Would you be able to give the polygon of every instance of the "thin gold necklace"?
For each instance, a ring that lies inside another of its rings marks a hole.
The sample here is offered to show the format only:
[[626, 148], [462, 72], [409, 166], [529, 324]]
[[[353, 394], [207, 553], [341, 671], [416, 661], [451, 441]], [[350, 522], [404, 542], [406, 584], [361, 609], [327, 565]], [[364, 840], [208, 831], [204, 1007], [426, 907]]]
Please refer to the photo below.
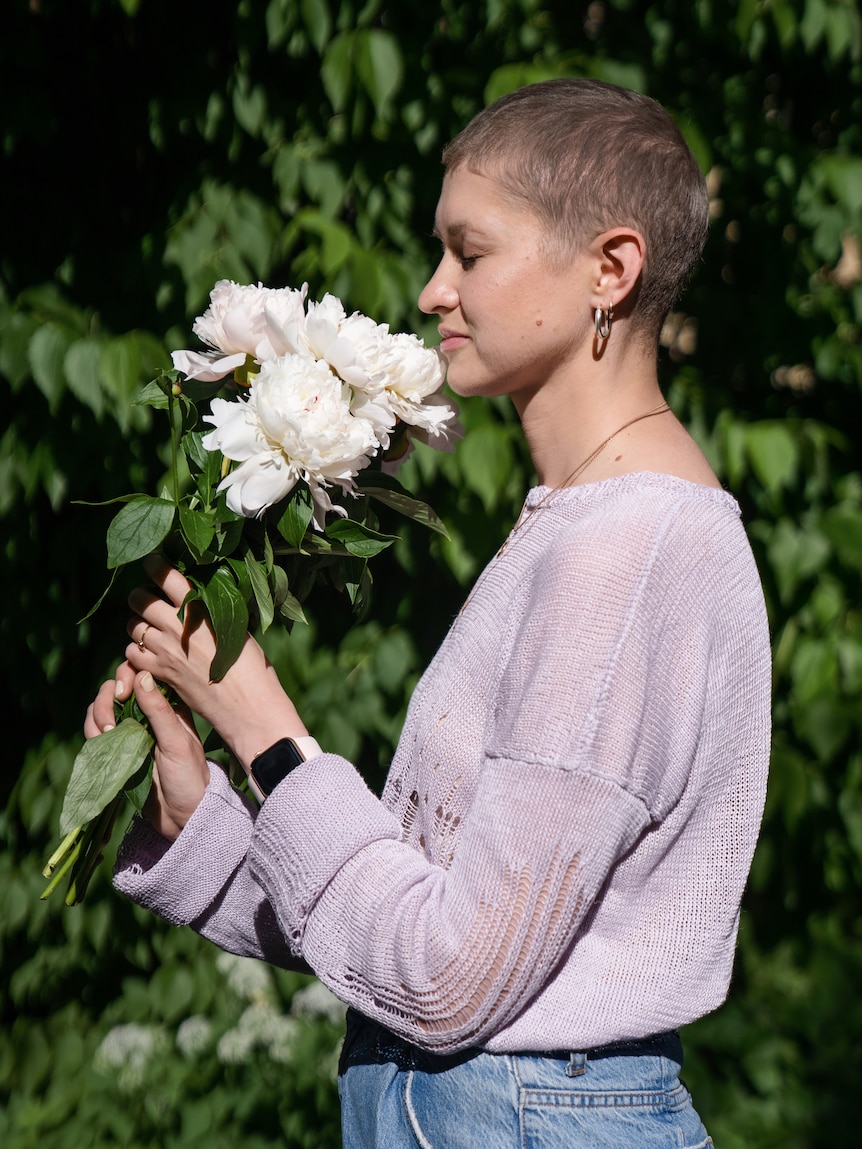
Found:
[[534, 507], [529, 508], [525, 505], [510, 532], [495, 555], [495, 559], [502, 554], [510, 542], [527, 522], [534, 522], [538, 511], [542, 509], [560, 492], [575, 482], [598, 457], [611, 441], [623, 431], [636, 423], [646, 419], [670, 411], [668, 404], [664, 401], [655, 407], [627, 421], [601, 442], [597, 448], [572, 471], [559, 486], [549, 489]]

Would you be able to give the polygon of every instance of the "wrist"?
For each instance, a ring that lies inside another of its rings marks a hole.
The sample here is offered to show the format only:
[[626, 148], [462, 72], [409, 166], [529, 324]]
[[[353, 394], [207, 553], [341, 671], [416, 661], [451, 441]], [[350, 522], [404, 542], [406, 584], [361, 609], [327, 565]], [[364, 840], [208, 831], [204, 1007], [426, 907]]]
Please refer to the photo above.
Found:
[[249, 788], [260, 803], [295, 769], [309, 759], [322, 754], [322, 750], [314, 739], [306, 735], [294, 738], [290, 737], [281, 738], [253, 759], [248, 774]]
[[308, 731], [299, 717], [293, 704], [280, 687], [278, 692], [272, 692], [269, 696], [244, 699], [241, 704], [224, 709], [214, 724], [226, 744], [245, 772], [249, 771], [252, 761], [280, 739], [286, 737], [294, 739], [308, 737]]

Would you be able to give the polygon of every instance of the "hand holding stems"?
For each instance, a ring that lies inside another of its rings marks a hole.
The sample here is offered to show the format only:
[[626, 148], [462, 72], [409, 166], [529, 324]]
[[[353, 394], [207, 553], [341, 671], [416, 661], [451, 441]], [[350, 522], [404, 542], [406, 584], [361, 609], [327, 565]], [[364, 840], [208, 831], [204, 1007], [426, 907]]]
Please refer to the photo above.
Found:
[[[240, 657], [219, 682], [210, 681], [209, 670], [215, 651], [215, 640], [206, 618], [193, 602], [187, 607], [182, 622], [177, 614], [191, 586], [182, 574], [156, 555], [145, 560], [145, 569], [162, 595], [140, 586], [130, 594], [129, 603], [135, 613], [127, 625], [132, 641], [126, 649], [126, 662], [119, 666], [115, 681], [105, 683], [87, 713], [85, 733], [89, 739], [114, 724], [114, 700], [125, 701], [133, 691], [156, 740], [153, 787], [143, 813], [164, 836], [174, 840], [203, 796], [209, 777], [204, 754], [187, 707], [193, 709], [217, 730], [247, 773], [254, 757], [284, 736], [301, 737], [308, 733], [260, 646], [248, 635]], [[155, 687], [155, 679], [170, 686], [186, 705], [174, 709]]]
[[[146, 671], [133, 675], [131, 682], [141, 711], [148, 720], [155, 742], [152, 788], [141, 812], [161, 835], [172, 840], [176, 838], [202, 798], [209, 780], [209, 773], [202, 744], [196, 732], [190, 711], [182, 704], [173, 707], [158, 689], [151, 672]], [[88, 739], [113, 728], [113, 711], [115, 698], [130, 693], [117, 679], [105, 682], [87, 712], [83, 732]], [[128, 670], [128, 663], [121, 670]]]

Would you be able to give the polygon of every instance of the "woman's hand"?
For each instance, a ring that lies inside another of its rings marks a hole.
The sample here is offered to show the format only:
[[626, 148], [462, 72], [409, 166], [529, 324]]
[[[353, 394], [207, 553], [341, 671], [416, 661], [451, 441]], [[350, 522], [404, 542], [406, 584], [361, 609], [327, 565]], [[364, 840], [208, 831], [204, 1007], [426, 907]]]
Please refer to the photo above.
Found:
[[248, 635], [238, 660], [219, 682], [211, 682], [208, 671], [216, 650], [214, 635], [205, 614], [194, 601], [186, 607], [184, 623], [177, 614], [191, 586], [181, 573], [157, 556], [150, 556], [143, 566], [165, 597], [153, 593], [151, 589], [139, 587], [130, 594], [129, 604], [135, 614], [129, 621], [127, 630], [132, 640], [126, 650], [127, 663], [120, 667], [117, 677], [116, 698], [127, 699], [134, 685], [140, 702], [137, 684], [141, 673], [148, 670], [155, 679], [170, 685], [186, 704], [216, 728], [246, 771], [254, 757], [281, 738], [304, 736], [308, 733], [260, 646]]
[[[171, 840], [176, 838], [201, 800], [209, 781], [209, 772], [202, 744], [196, 732], [190, 712], [182, 703], [174, 709], [158, 689], [151, 673], [147, 671], [135, 675], [127, 663], [120, 670], [125, 681], [133, 674], [131, 681], [139, 707], [148, 720], [155, 739], [153, 785], [142, 812], [160, 834]], [[114, 727], [113, 705], [117, 692], [117, 680], [111, 680], [103, 685], [87, 712], [84, 727], [85, 737], [91, 738]]]

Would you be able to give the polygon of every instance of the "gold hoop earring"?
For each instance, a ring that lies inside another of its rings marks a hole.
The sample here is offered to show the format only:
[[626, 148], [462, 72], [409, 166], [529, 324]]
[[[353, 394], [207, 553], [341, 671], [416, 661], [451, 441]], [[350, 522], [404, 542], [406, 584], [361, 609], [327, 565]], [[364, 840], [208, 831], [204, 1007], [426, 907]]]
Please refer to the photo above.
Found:
[[613, 302], [610, 302], [608, 307], [605, 311], [600, 307], [595, 308], [595, 321], [596, 335], [600, 341], [608, 340], [614, 316]]

